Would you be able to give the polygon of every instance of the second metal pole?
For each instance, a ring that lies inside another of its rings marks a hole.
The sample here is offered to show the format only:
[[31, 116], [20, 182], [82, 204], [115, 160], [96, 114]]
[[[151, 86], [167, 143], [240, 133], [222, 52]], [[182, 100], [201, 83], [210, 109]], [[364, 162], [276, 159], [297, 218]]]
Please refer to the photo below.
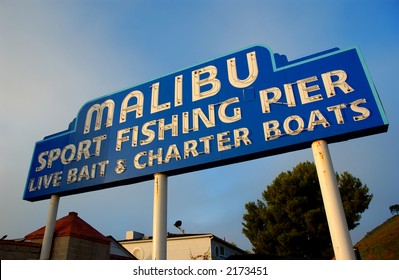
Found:
[[319, 140], [312, 143], [312, 149], [318, 176], [323, 200], [334, 251], [337, 260], [354, 260], [356, 259], [346, 220], [341, 198], [338, 187], [327, 142], [323, 140]]
[[153, 218], [153, 247], [152, 260], [167, 260], [167, 175], [160, 173], [154, 174], [154, 195]]

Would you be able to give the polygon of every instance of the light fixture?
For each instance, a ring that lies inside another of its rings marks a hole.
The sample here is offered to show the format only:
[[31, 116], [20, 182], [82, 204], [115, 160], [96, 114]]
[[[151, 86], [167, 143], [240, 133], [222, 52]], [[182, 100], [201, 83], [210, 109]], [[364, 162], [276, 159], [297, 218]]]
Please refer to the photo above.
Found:
[[181, 220], [177, 220], [174, 224], [174, 226], [180, 230], [184, 235], [185, 233], [184, 229], [181, 229], [182, 223], [182, 221]]

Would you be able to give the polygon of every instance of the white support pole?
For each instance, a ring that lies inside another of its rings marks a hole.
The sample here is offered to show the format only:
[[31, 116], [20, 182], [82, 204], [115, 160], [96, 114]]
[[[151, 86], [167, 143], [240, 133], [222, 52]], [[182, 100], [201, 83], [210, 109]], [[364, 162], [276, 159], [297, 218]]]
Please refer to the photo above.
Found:
[[334, 251], [337, 260], [354, 260], [356, 259], [346, 220], [341, 198], [338, 187], [327, 142], [323, 140], [319, 140], [312, 143], [312, 149], [320, 185], [323, 200]]
[[53, 238], [56, 219], [58, 208], [60, 196], [59, 195], [55, 195], [53, 194], [50, 199], [50, 205], [46, 224], [45, 229], [43, 240], [40, 257], [40, 260], [46, 260], [50, 259], [50, 255], [52, 247]]
[[153, 249], [152, 260], [167, 260], [167, 175], [160, 173], [154, 174], [154, 195], [153, 218]]

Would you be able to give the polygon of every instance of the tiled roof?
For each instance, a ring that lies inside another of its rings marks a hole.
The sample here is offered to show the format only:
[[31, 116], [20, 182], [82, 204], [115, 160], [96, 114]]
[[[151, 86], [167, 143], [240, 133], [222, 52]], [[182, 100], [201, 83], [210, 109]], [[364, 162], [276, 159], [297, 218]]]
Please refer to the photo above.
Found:
[[[105, 243], [109, 244], [110, 240], [103, 235], [86, 222], [80, 218], [76, 212], [69, 212], [68, 216], [66, 216], [56, 221], [55, 226], [54, 233], [54, 237], [59, 237], [70, 236], [83, 239]], [[25, 240], [43, 239], [44, 235], [45, 227], [43, 227], [25, 236]]]

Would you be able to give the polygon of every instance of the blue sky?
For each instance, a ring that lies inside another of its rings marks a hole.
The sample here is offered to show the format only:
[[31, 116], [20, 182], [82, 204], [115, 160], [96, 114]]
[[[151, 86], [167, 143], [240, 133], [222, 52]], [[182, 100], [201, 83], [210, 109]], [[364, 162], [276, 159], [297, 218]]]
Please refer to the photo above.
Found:
[[[369, 208], [363, 215], [359, 226], [351, 232], [353, 244], [391, 216], [387, 207], [399, 203], [399, 190], [396, 177], [399, 130], [398, 126], [397, 67], [399, 60], [399, 1], [293, 1], [228, 1], [224, 0], [186, 1], [99, 1], [1, 0], [0, 5], [0, 93], [1, 97], [0, 124], [0, 179], [0, 234], [17, 239], [46, 224], [49, 201], [29, 202], [21, 200], [35, 142], [46, 136], [66, 129], [81, 107], [88, 101], [242, 49], [259, 43], [293, 60], [335, 47], [345, 48], [357, 45], [361, 50], [385, 109], [390, 124], [389, 132], [330, 145], [333, 164], [337, 172], [349, 171], [367, 185], [374, 196]], [[280, 172], [290, 170], [300, 162], [314, 159], [310, 148], [304, 150], [222, 167], [170, 177], [168, 199], [168, 232], [179, 232], [172, 224], [181, 219], [186, 233], [212, 233], [245, 249], [251, 249], [250, 243], [241, 232], [245, 203], [259, 199], [263, 190]], [[112, 235], [117, 239], [124, 239], [126, 230], [140, 231], [148, 235], [152, 235], [153, 181], [61, 198], [57, 218], [62, 217], [73, 211], [105, 235]]]

